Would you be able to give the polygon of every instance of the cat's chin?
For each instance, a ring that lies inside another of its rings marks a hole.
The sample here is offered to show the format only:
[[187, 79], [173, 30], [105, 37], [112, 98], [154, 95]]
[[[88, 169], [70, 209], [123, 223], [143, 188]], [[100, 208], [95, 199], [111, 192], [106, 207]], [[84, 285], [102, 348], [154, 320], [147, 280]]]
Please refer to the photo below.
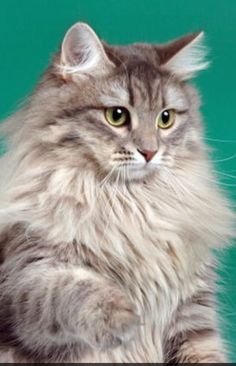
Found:
[[125, 174], [125, 180], [130, 181], [141, 181], [146, 178], [154, 174], [158, 169], [158, 168], [156, 165], [152, 164], [135, 164], [127, 167]]

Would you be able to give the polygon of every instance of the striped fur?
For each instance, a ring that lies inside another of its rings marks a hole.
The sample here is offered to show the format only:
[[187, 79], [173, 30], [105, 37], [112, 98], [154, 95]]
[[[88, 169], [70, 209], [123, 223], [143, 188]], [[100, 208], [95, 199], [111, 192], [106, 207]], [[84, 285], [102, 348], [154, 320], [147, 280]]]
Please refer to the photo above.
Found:
[[[208, 148], [204, 145], [202, 126], [198, 111], [199, 99], [196, 91], [165, 65], [165, 61], [195, 36], [165, 46], [136, 45], [127, 47], [98, 46], [100, 63], [103, 57], [109, 58], [109, 68], [105, 60], [101, 74], [91, 72], [81, 76], [79, 66], [75, 73], [66, 74], [58, 69], [61, 54], [57, 55], [26, 106], [7, 121], [4, 128], [9, 142], [9, 152], [1, 159], [0, 212], [0, 361], [20, 362], [224, 362], [227, 358], [225, 348], [219, 335], [215, 301], [215, 261], [211, 249], [224, 247], [234, 235], [232, 227], [234, 219], [229, 203], [215, 182], [215, 174], [208, 157]], [[130, 110], [132, 125], [127, 128], [116, 129], [108, 125], [104, 117], [104, 108], [113, 105], [122, 105]], [[179, 110], [174, 128], [165, 132], [156, 129], [155, 120], [160, 110], [167, 107]], [[151, 164], [145, 164], [136, 149], [156, 143], [159, 149]], [[137, 169], [134, 174], [131, 164], [137, 164]]]

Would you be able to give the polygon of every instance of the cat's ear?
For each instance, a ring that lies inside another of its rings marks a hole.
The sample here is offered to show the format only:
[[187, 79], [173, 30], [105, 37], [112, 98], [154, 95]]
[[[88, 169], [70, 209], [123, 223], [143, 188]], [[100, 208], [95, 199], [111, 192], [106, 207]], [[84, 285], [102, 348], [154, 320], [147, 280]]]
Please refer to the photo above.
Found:
[[207, 51], [203, 41], [204, 39], [204, 32], [199, 32], [197, 33], [193, 33], [176, 40], [165, 45], [157, 47], [159, 58], [160, 56], [160, 62], [162, 66], [173, 74], [179, 77], [183, 80], [189, 79], [195, 76], [198, 71], [203, 70], [207, 68], [209, 64], [205, 59]]
[[103, 46], [96, 34], [87, 24], [83, 23], [76, 23], [70, 28], [66, 34], [62, 44], [61, 51], [61, 61], [60, 68], [62, 71], [64, 77], [70, 74], [96, 74], [96, 73], [100, 74], [109, 68], [113, 65], [106, 54]]

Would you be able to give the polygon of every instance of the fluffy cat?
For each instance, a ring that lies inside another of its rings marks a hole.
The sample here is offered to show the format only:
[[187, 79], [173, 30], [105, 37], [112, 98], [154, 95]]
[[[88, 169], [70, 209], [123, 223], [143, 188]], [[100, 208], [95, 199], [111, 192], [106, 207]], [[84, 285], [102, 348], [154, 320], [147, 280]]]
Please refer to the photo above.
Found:
[[207, 67], [202, 46], [203, 33], [194, 33], [164, 45], [137, 44], [120, 47], [108, 45], [102, 42], [88, 25], [78, 22], [67, 32], [60, 51], [55, 57], [27, 104], [3, 125], [10, 148], [0, 161], [1, 180], [0, 193], [0, 256], [1, 260], [0, 305], [0, 340], [2, 361], [25, 362], [222, 362], [226, 361], [226, 351], [218, 332], [215, 298], [215, 262], [211, 248], [222, 248], [233, 236], [233, 215], [227, 200], [215, 183], [215, 175], [208, 157], [208, 150], [204, 143], [197, 91], [187, 83], [198, 71]]

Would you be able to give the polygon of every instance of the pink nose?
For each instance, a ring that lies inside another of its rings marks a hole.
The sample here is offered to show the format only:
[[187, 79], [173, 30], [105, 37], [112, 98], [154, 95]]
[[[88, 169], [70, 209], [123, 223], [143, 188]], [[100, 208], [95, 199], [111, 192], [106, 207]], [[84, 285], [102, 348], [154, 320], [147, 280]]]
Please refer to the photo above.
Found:
[[147, 150], [139, 150], [138, 148], [139, 153], [143, 155], [146, 161], [149, 162], [157, 152], [157, 150], [153, 151]]

